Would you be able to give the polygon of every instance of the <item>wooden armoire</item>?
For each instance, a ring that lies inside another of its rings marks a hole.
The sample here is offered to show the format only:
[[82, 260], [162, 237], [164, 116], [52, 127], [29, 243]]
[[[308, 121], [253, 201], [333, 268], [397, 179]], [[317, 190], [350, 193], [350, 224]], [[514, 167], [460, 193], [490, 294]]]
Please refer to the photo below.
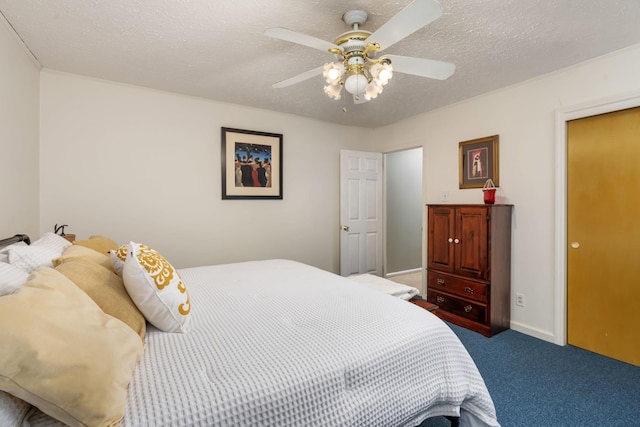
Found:
[[428, 205], [427, 262], [427, 300], [440, 308], [434, 312], [442, 319], [477, 332], [489, 337], [510, 327], [510, 269], [512, 205], [462, 205], [444, 204], [442, 205]]

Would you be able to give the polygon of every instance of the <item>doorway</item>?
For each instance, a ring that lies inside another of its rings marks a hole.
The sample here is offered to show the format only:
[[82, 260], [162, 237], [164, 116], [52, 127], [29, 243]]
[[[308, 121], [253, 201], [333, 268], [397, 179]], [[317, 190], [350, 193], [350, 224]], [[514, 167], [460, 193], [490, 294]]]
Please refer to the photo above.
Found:
[[[385, 174], [385, 250], [386, 257], [385, 268], [385, 276], [400, 281], [403, 275], [414, 287], [417, 282], [422, 284], [422, 250], [423, 242], [422, 233], [423, 211], [422, 187], [423, 181], [423, 147], [409, 149], [384, 154]], [[417, 286], [420, 290], [423, 286]]]

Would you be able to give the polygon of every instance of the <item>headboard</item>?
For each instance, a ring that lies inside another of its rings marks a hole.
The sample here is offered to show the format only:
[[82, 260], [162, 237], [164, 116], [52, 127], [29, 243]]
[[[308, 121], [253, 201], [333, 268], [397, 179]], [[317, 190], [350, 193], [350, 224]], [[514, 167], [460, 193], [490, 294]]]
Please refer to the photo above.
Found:
[[29, 236], [25, 234], [17, 234], [12, 237], [0, 240], [0, 248], [14, 243], [21, 242], [25, 242], [28, 246], [31, 242]]

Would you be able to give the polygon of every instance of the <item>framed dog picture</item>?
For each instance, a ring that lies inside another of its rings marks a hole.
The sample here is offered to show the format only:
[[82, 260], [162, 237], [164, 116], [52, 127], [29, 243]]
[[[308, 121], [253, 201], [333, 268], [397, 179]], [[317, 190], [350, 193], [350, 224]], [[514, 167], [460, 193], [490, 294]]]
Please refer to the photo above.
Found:
[[499, 187], [499, 135], [495, 135], [487, 137], [467, 141], [459, 142], [459, 189], [476, 188], [482, 188], [487, 180], [491, 179], [496, 187]]

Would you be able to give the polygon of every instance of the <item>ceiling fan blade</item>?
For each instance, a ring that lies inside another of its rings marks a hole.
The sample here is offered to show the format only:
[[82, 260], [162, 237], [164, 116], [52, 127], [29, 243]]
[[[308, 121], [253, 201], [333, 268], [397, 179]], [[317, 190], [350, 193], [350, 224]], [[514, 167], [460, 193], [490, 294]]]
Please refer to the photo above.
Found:
[[390, 59], [393, 67], [393, 72], [408, 74], [440, 80], [444, 80], [450, 77], [455, 72], [455, 65], [451, 63], [435, 60], [393, 55], [384, 55], [384, 58]]
[[301, 33], [295, 32], [285, 28], [277, 27], [268, 29], [263, 33], [267, 36], [278, 39], [302, 45], [327, 52], [330, 49], [335, 48], [341, 50], [343, 50], [333, 43], [325, 41], [321, 39]]
[[415, 0], [407, 6], [367, 38], [367, 41], [375, 42], [380, 45], [380, 51], [384, 50], [440, 17], [443, 13], [440, 4], [434, 0]]
[[324, 65], [323, 65], [290, 78], [276, 83], [271, 86], [274, 88], [282, 88], [290, 86], [301, 82], [322, 74], [323, 72]]

